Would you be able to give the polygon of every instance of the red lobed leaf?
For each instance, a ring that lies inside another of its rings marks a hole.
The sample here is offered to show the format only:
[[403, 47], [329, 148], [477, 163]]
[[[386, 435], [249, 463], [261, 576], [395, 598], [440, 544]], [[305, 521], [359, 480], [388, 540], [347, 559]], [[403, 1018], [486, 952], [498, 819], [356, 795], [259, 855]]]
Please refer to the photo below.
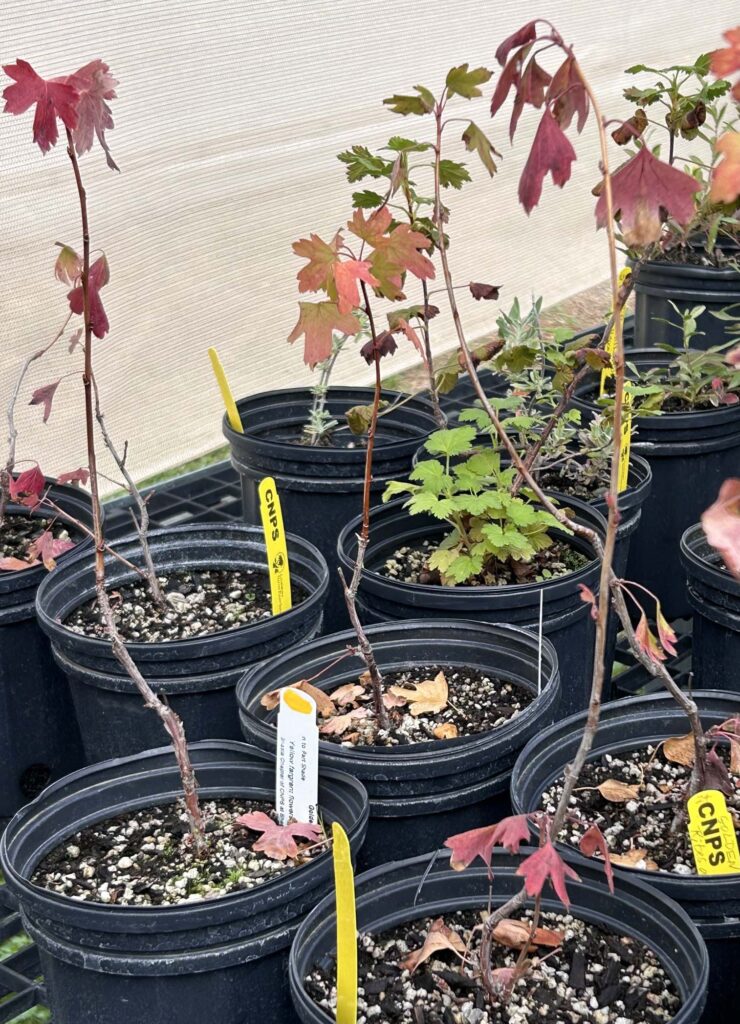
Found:
[[297, 275], [300, 292], [327, 290], [333, 279], [333, 269], [338, 257], [338, 249], [342, 242], [342, 237], [338, 232], [332, 241], [328, 243], [323, 241], [318, 235], [312, 233], [309, 239], [301, 239], [292, 245], [293, 251], [298, 255], [309, 260], [308, 264], [299, 271]]
[[58, 137], [57, 118], [61, 119], [65, 126], [72, 131], [77, 127], [79, 94], [76, 88], [64, 80], [46, 80], [40, 77], [27, 61], [18, 59], [16, 63], [3, 66], [3, 71], [15, 82], [5, 88], [2, 95], [5, 100], [5, 112], [17, 115], [25, 113], [34, 104], [33, 140], [44, 154], [57, 143]]
[[576, 154], [570, 142], [549, 110], [545, 109], [536, 133], [529, 156], [522, 173], [519, 185], [519, 199], [528, 215], [540, 200], [544, 178], [550, 173], [554, 184], [561, 187], [569, 180], [571, 172], [571, 164], [576, 160]]
[[44, 410], [43, 415], [43, 423], [48, 421], [52, 408], [53, 399], [60, 382], [60, 380], [51, 383], [34, 390], [29, 405], [43, 405]]
[[[660, 238], [664, 210], [681, 225], [687, 225], [692, 218], [695, 208], [694, 195], [700, 187], [699, 183], [689, 175], [656, 158], [647, 147], [642, 146], [637, 154], [615, 171], [612, 177], [612, 191], [614, 214], [620, 213], [620, 228], [628, 245], [645, 245]], [[603, 189], [596, 204], [597, 227], [604, 227], [606, 222], [606, 201]]]
[[483, 300], [498, 300], [501, 286], [494, 286], [489, 284], [478, 282], [469, 282], [469, 289], [472, 297], [478, 301]]
[[400, 330], [416, 348], [425, 366], [428, 365], [426, 353], [423, 342], [419, 335], [416, 331], [404, 317], [398, 317], [396, 330]]
[[82, 154], [90, 150], [96, 136], [105, 153], [108, 166], [115, 171], [119, 169], [112, 157], [105, 136], [105, 131], [115, 128], [110, 108], [107, 101], [116, 98], [115, 86], [119, 83], [109, 72], [109, 66], [100, 59], [95, 59], [81, 68], [67, 79], [67, 84], [75, 88], [79, 95], [79, 100], [77, 108], [78, 122], [73, 132], [73, 139], [77, 153]]
[[579, 876], [562, 858], [549, 840], [545, 844], [521, 863], [517, 870], [516, 874], [524, 878], [527, 895], [534, 896], [541, 893], [545, 883], [549, 879], [556, 894], [567, 909], [570, 903], [566, 887], [566, 877], [580, 882]]
[[677, 640], [677, 635], [663, 614], [660, 603], [661, 602], [657, 602], [656, 622], [657, 626], [660, 645], [669, 654], [676, 655], [677, 651], [674, 645]]
[[666, 656], [660, 646], [659, 642], [650, 629], [645, 612], [643, 610], [638, 625], [635, 630], [635, 637], [638, 645], [650, 659], [656, 663], [665, 661]]
[[550, 83], [546, 97], [547, 102], [552, 105], [552, 113], [559, 125], [564, 130], [569, 127], [574, 116], [577, 116], [576, 126], [579, 134], [582, 130], [589, 114], [589, 98], [582, 80], [578, 72], [574, 57], [568, 56], [556, 71]]
[[40, 559], [49, 572], [56, 567], [56, 559], [65, 552], [74, 548], [75, 544], [70, 539], [56, 539], [51, 530], [45, 530], [30, 544], [28, 551], [29, 557], [35, 561]]
[[18, 477], [10, 479], [9, 490], [11, 499], [29, 507], [34, 507], [38, 505], [46, 486], [45, 478], [38, 465], [35, 466], [21, 473]]
[[246, 827], [253, 831], [262, 832], [261, 837], [253, 843], [253, 850], [264, 853], [273, 859], [280, 860], [296, 857], [300, 853], [294, 837], [304, 838], [312, 843], [316, 843], [322, 834], [320, 826], [306, 823], [294, 822], [281, 826], [262, 811], [255, 811], [236, 817], [235, 823]]
[[336, 288], [338, 310], [342, 314], [349, 313], [353, 308], [357, 308], [360, 304], [360, 296], [357, 282], [361, 281], [374, 287], [381, 283], [370, 272], [370, 262], [349, 259], [337, 262], [334, 266], [334, 281]]
[[354, 210], [352, 219], [347, 224], [348, 230], [373, 247], [377, 246], [390, 227], [392, 220], [392, 215], [387, 206], [381, 206], [366, 218], [363, 209]]
[[300, 335], [305, 335], [304, 352], [304, 360], [311, 368], [331, 356], [333, 332], [336, 330], [353, 336], [360, 330], [360, 322], [351, 314], [340, 314], [336, 303], [329, 301], [316, 303], [299, 302], [299, 320], [288, 338], [288, 342], [294, 342]]
[[469, 866], [479, 856], [490, 869], [493, 846], [502, 845], [512, 853], [518, 853], [521, 843], [527, 841], [530, 835], [527, 815], [514, 815], [503, 818], [500, 822], [493, 825], [475, 829], [454, 835], [445, 840], [444, 846], [451, 850], [450, 864], [453, 869], [459, 871]]
[[536, 58], [532, 57], [528, 62], [517, 85], [515, 99], [509, 129], [510, 140], [513, 141], [518, 121], [525, 104], [540, 108], [545, 100], [545, 91], [551, 80], [551, 76], [537, 64]]
[[711, 71], [717, 78], [724, 78], [740, 70], [740, 26], [722, 33], [729, 46], [715, 50], [711, 55]]
[[614, 881], [609, 849], [605, 837], [597, 825], [593, 824], [588, 829], [581, 838], [579, 846], [580, 851], [587, 857], [592, 857], [597, 850], [601, 853], [604, 861], [604, 867], [606, 876], [610, 891], [614, 893]]
[[735, 792], [735, 786], [724, 762], [717, 753], [714, 747], [707, 754], [704, 767], [704, 788], [719, 790], [727, 796], [733, 796]]
[[702, 514], [701, 521], [707, 541], [720, 553], [727, 568], [736, 578], [740, 579], [740, 478], [733, 478], [725, 481], [722, 485], [717, 500]]
[[59, 484], [80, 483], [86, 485], [89, 479], [89, 469], [81, 467], [73, 471], [70, 471], [60, 474], [56, 482]]
[[515, 32], [505, 39], [498, 47], [495, 54], [497, 62], [503, 66], [511, 50], [534, 41], [537, 35], [536, 28], [536, 19], [525, 24]]
[[[90, 322], [92, 331], [96, 338], [102, 339], [109, 330], [109, 322], [100, 297], [100, 289], [107, 284], [110, 278], [108, 261], [105, 255], [101, 255], [90, 267], [88, 288], [90, 308]], [[70, 310], [77, 315], [83, 315], [84, 302], [82, 285], [80, 283], [67, 294]]]
[[385, 330], [376, 335], [375, 339], [372, 338], [361, 347], [360, 354], [370, 366], [374, 362], [376, 355], [380, 358], [394, 354], [398, 347], [392, 332], [389, 330]]
[[500, 75], [492, 96], [490, 108], [491, 117], [494, 117], [505, 101], [512, 87], [518, 88], [520, 83], [523, 64], [531, 50], [531, 43], [521, 47], [509, 60]]

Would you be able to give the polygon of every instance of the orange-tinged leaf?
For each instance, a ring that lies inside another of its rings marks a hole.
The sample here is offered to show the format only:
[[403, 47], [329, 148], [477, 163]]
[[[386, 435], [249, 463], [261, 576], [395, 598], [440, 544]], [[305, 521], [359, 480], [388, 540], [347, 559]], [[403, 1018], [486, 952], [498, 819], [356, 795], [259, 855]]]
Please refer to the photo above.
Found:
[[307, 840], [313, 845], [322, 835], [321, 827], [314, 824], [294, 822], [281, 826], [262, 811], [254, 811], [239, 816], [235, 820], [235, 824], [263, 833], [252, 845], [252, 849], [276, 860], [284, 860], [297, 856], [300, 851], [295, 841], [295, 836]]
[[458, 730], [454, 723], [441, 723], [433, 729], [433, 734], [436, 739], [445, 740], [456, 738], [458, 735]]
[[[519, 950], [523, 949], [529, 939], [531, 927], [526, 921], [506, 918], [497, 924], [493, 932], [493, 938], [501, 944]], [[557, 947], [561, 945], [564, 939], [564, 933], [538, 927], [535, 931], [527, 952], [533, 952], [538, 946]]]
[[0, 570], [7, 571], [20, 571], [38, 564], [38, 560], [34, 561], [28, 561], [11, 556], [0, 558]]
[[371, 274], [369, 262], [351, 259], [337, 262], [334, 266], [334, 283], [336, 290], [338, 310], [342, 315], [360, 306], [360, 296], [357, 282], [361, 281], [373, 287], [377, 286], [381, 283]]
[[384, 706], [388, 709], [405, 706], [408, 703], [406, 699], [391, 693], [385, 693], [382, 698]]
[[415, 684], [413, 689], [396, 686], [390, 687], [390, 693], [395, 696], [405, 698], [410, 704], [410, 713], [415, 717], [428, 713], [433, 714], [440, 712], [447, 706], [448, 696], [448, 685], [444, 674], [441, 670], [434, 679]]
[[729, 46], [716, 50], [711, 54], [711, 71], [717, 78], [725, 78], [740, 70], [740, 26], [722, 33]]
[[327, 718], [335, 714], [336, 708], [332, 698], [306, 680], [301, 680], [294, 684], [267, 692], [260, 698], [260, 704], [268, 710], [273, 710], [279, 706], [281, 693], [286, 689], [290, 688], [300, 690], [311, 696], [315, 702], [319, 713], [322, 717]]
[[366, 218], [363, 209], [356, 209], [351, 220], [347, 224], [348, 230], [374, 248], [379, 244], [391, 224], [392, 215], [387, 206], [382, 206]]
[[436, 953], [445, 950], [451, 951], [462, 957], [466, 954], [466, 944], [460, 935], [445, 924], [443, 918], [439, 916], [431, 925], [422, 947], [405, 958], [399, 965], [402, 969], [406, 969], [413, 973], [417, 967]]
[[695, 757], [695, 747], [693, 735], [690, 733], [682, 736], [666, 739], [663, 744], [663, 752], [668, 761], [688, 767], [693, 766]]
[[317, 235], [312, 233], [309, 239], [301, 239], [292, 245], [293, 251], [298, 255], [308, 260], [308, 264], [299, 271], [297, 275], [300, 292], [326, 290], [329, 284], [333, 279], [333, 270], [337, 257], [338, 249], [342, 242], [339, 232], [330, 243], [325, 242]]
[[733, 203], [740, 193], [740, 132], [727, 132], [716, 142], [716, 148], [723, 158], [715, 168], [713, 173], [710, 197], [714, 203]]
[[334, 690], [330, 695], [331, 699], [336, 705], [341, 706], [349, 704], [354, 704], [359, 697], [365, 694], [365, 688], [359, 684], [347, 683]]
[[610, 890], [613, 894], [614, 890], [613, 872], [611, 865], [611, 855], [605, 837], [597, 825], [593, 824], [587, 830], [582, 837], [579, 844], [579, 849], [584, 856], [591, 857], [598, 851], [601, 855], [604, 861], [605, 872]]
[[336, 303], [329, 301], [317, 302], [319, 303], [299, 302], [299, 320], [288, 338], [288, 342], [294, 342], [300, 335], [305, 335], [304, 350], [304, 361], [312, 368], [329, 357], [332, 351], [333, 332], [336, 331], [351, 335], [357, 334], [361, 326], [359, 320], [350, 313], [341, 314]]
[[657, 604], [657, 616], [656, 621], [660, 644], [665, 651], [672, 655], [676, 655], [677, 651], [674, 645], [677, 641], [677, 637], [675, 632], [663, 614], [659, 601]]
[[326, 735], [340, 735], [345, 732], [356, 722], [369, 716], [371, 712], [366, 708], [354, 708], [344, 714], [335, 716], [329, 719], [320, 726], [319, 733]]
[[657, 639], [649, 628], [648, 620], [643, 610], [638, 625], [635, 630], [635, 638], [638, 645], [651, 660], [657, 663], [665, 660], [666, 656], [661, 647]]
[[652, 859], [647, 856], [647, 850], [643, 848], [639, 848], [631, 850], [624, 854], [611, 854], [611, 863], [620, 866], [639, 868], [643, 870], [655, 871], [660, 869], [658, 864]]

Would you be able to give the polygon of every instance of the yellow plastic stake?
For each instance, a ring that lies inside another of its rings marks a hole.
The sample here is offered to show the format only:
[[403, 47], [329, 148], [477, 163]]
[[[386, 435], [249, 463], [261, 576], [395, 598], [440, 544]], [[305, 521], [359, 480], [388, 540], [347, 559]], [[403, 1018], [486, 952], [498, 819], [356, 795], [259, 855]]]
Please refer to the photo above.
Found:
[[618, 493], [622, 492], [627, 488], [629, 474], [631, 442], [633, 396], [631, 382], [625, 381], [623, 396], [619, 461]]
[[292, 609], [292, 599], [289, 564], [286, 539], [280, 502], [275, 481], [271, 476], [262, 479], [258, 488], [262, 524], [266, 546], [273, 616]]
[[[612, 361], [611, 365], [602, 369], [600, 381], [600, 395], [604, 396], [607, 380], [614, 375], [613, 359], [616, 349], [616, 324], [613, 324], [606, 342], [605, 349]], [[624, 268], [619, 274], [618, 281], [620, 289], [626, 279], [631, 273], [631, 268]], [[623, 306], [620, 312], [620, 317], [623, 325], [627, 309]]]
[[688, 828], [698, 875], [709, 875], [734, 874], [740, 872], [740, 854], [733, 820], [727, 808], [724, 795], [718, 790], [708, 789], [700, 792], [691, 797], [687, 803], [689, 818]]
[[337, 999], [336, 1024], [357, 1024], [357, 933], [354, 879], [348, 837], [340, 824], [334, 822], [332, 826], [336, 908], [337, 980]]
[[224, 370], [216, 349], [213, 347], [209, 347], [208, 352], [212, 366], [221, 394], [226, 410], [230, 425], [232, 429], [240, 433], [244, 433], [242, 421]]

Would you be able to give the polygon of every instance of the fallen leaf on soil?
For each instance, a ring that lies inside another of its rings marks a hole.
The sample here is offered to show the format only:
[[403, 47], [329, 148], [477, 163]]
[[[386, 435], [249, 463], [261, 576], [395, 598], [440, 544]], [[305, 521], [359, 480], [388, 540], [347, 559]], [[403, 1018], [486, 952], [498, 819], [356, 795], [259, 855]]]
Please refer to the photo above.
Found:
[[331, 699], [336, 705], [341, 706], [355, 703], [357, 698], [365, 693], [365, 688], [359, 684], [348, 683], [341, 686], [330, 694]]
[[314, 824], [294, 822], [281, 826], [261, 810], [241, 815], [235, 819], [235, 823], [246, 827], [254, 831], [263, 832], [262, 836], [253, 843], [252, 849], [257, 852], [262, 852], [272, 859], [283, 860], [297, 856], [299, 851], [294, 837], [306, 839], [314, 843], [319, 839], [322, 833], [321, 827]]
[[434, 728], [433, 733], [434, 737], [441, 740], [456, 738], [458, 735], [457, 727], [452, 723], [441, 723]]
[[595, 788], [600, 792], [603, 797], [611, 802], [624, 803], [630, 800], [638, 798], [639, 794], [640, 786], [636, 784], [630, 785], [615, 779], [608, 779]]
[[466, 954], [466, 946], [461, 936], [448, 927], [441, 917], [433, 921], [422, 947], [400, 962], [399, 966], [412, 972], [421, 964], [436, 952], [443, 950], [450, 950], [462, 956]]
[[694, 740], [692, 734], [690, 733], [682, 736], [669, 738], [664, 741], [663, 750], [666, 757], [669, 761], [688, 767], [693, 766], [695, 754]]
[[[301, 680], [297, 683], [291, 684], [290, 688], [305, 692], [314, 699], [319, 713], [323, 718], [327, 718], [335, 714], [336, 708], [333, 702], [328, 695], [318, 688], [314, 686], [306, 680]], [[289, 687], [283, 687], [265, 693], [260, 700], [260, 704], [268, 710], [273, 710], [279, 706], [281, 692]]]
[[448, 696], [448, 685], [444, 673], [440, 671], [434, 679], [415, 684], [413, 689], [394, 686], [390, 688], [390, 693], [396, 696], [403, 697], [410, 702], [410, 713], [415, 717], [428, 713], [434, 714], [442, 710], [447, 706]]
[[532, 964], [531, 960], [527, 959], [519, 966], [498, 968], [492, 971], [491, 974], [495, 991], [504, 997], [508, 996], [513, 989], [515, 983], [526, 974]]
[[658, 864], [652, 859], [647, 856], [647, 849], [638, 848], [629, 851], [623, 855], [611, 854], [611, 863], [619, 866], [634, 867], [642, 867], [644, 863], [644, 870], [654, 871], [659, 870]]
[[[528, 923], [515, 919], [503, 919], [495, 928], [493, 932], [493, 938], [501, 944], [516, 949], [521, 950], [528, 941], [531, 929]], [[564, 939], [563, 933], [543, 928], [536, 928], [533, 938], [528, 951], [534, 951], [539, 946], [557, 947], [561, 945]]]
[[319, 733], [327, 735], [341, 735], [356, 722], [361, 719], [368, 717], [370, 713], [369, 709], [365, 708], [355, 708], [346, 713], [329, 719], [320, 726]]
[[405, 706], [407, 702], [405, 698], [397, 696], [391, 693], [385, 693], [382, 698], [384, 706], [388, 709]]

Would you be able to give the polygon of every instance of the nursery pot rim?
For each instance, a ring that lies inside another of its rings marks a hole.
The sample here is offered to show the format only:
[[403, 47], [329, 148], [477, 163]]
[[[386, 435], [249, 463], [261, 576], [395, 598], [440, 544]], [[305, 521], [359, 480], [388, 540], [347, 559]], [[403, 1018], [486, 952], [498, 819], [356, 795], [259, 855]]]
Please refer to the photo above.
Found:
[[[323, 570], [319, 584], [300, 602], [287, 611], [229, 629], [223, 629], [199, 636], [161, 640], [145, 643], [138, 641], [126, 641], [125, 646], [135, 661], [156, 648], [173, 649], [177, 647], [185, 653], [196, 648], [205, 641], [218, 638], [243, 636], [246, 631], [254, 631], [278, 620], [286, 624], [286, 631], [300, 614], [322, 603], [329, 584], [327, 564], [315, 545], [296, 534], [285, 533], [289, 553], [298, 554], [315, 562], [317, 570]], [[110, 640], [78, 632], [69, 628], [61, 621], [49, 615], [45, 606], [46, 594], [60, 578], [49, 573], [38, 588], [36, 600], [36, 615], [43, 630], [53, 642], [69, 635], [84, 644], [89, 652], [110, 652]], [[169, 526], [148, 533], [149, 541], [182, 538], [186, 545], [189, 535], [206, 533], [216, 538], [220, 532], [255, 541], [266, 551], [263, 532], [260, 527], [237, 523], [208, 523]], [[91, 578], [93, 566], [89, 549], [78, 553], [70, 552], [71, 556], [61, 568], [68, 571], [75, 569], [83, 559], [88, 560]], [[68, 615], [95, 597], [95, 583], [92, 577], [83, 594], [66, 613]], [[137, 534], [129, 534], [115, 541], [115, 548], [120, 554], [127, 543], [136, 545], [134, 556], [140, 552]], [[116, 585], [124, 585], [138, 578], [136, 573], [123, 565], [121, 577], [116, 580]], [[222, 566], [210, 559], [204, 567], [230, 569], [235, 563], [224, 562]], [[115, 556], [105, 553], [106, 566], [117, 564]], [[267, 566], [250, 568], [268, 577]], [[155, 548], [152, 552], [157, 570], [157, 553]]]
[[[650, 872], [633, 866], [613, 864], [615, 875], [626, 872], [630, 880], [638, 880], [651, 889], [651, 877], [666, 880], [687, 888], [691, 885], [726, 888], [740, 883], [740, 872], [717, 875], [683, 874], [661, 870]], [[518, 783], [533, 748], [540, 745], [556, 732], [585, 722], [589, 711], [581, 711], [553, 723], [531, 739], [519, 754], [512, 772], [510, 792], [514, 813], [531, 814], [522, 802]], [[665, 692], [629, 697], [606, 704], [610, 717], [617, 717], [622, 710], [639, 709], [643, 705], [649, 705], [657, 700], [664, 701], [671, 706], [676, 706], [672, 694]], [[637, 741], [629, 737], [601, 748], [594, 745], [587, 758], [586, 763], [599, 756], [599, 752], [634, 749], [660, 740], [641, 738]], [[729, 691], [702, 689], [692, 691], [692, 696], [698, 707], [701, 716], [702, 699], [710, 698], [725, 702], [732, 699], [733, 693]], [[567, 850], [579, 866], [594, 863], [593, 859], [585, 857], [577, 848], [557, 838], [556, 845], [562, 850]], [[530, 832], [535, 839], [538, 833], [533, 823], [529, 822]], [[560, 775], [569, 760], [565, 756]], [[737, 699], [740, 711], [740, 694], [736, 694]]]
[[[13, 886], [27, 894], [36, 905], [45, 905], [52, 916], [55, 907], [62, 911], [77, 907], [86, 918], [96, 920], [102, 930], [112, 931], [110, 926], [122, 914], [132, 923], [140, 922], [143, 929], [156, 920], [186, 915], [193, 927], [198, 927], [198, 919], [208, 918], [213, 910], [235, 905], [237, 901], [272, 893], [289, 879], [295, 870], [316, 872], [333, 856], [331, 847], [297, 869], [291, 868], [248, 890], [237, 890], [193, 903], [185, 902], [156, 905], [107, 904], [96, 900], [80, 901], [33, 883], [29, 877], [47, 854], [69, 839], [76, 831], [104, 822], [122, 812], [119, 808], [85, 815], [64, 838], [48, 844], [38, 843], [43, 850], [27, 857], [22, 869], [16, 866], [11, 848], [18, 836], [35, 819], [38, 803], [77, 779], [127, 763], [132, 765], [133, 771], [123, 778], [131, 779], [148, 772], [143, 764], [137, 772], [136, 763], [161, 755], [172, 755], [172, 747], [168, 744], [131, 755], [94, 763], [51, 783], [38, 797], [18, 810], [0, 837], [0, 862], [6, 877], [10, 878]], [[369, 804], [364, 786], [349, 774], [333, 768], [320, 770], [319, 783], [329, 781], [349, 789], [362, 806], [360, 815], [347, 834], [350, 839], [364, 835], [369, 817]], [[249, 755], [266, 767], [275, 761], [265, 752], [242, 740], [200, 740], [187, 745], [189, 752], [220, 753], [234, 752]], [[172, 780], [166, 782], [166, 792], [140, 803], [132, 796], [126, 802], [132, 805], [129, 811], [177, 801], [181, 794], [179, 775], [175, 765]], [[233, 787], [209, 785], [198, 791], [202, 800], [234, 797]], [[82, 789], [72, 794], [79, 801], [86, 791]], [[108, 920], [109, 928], [103, 928], [102, 922]], [[270, 803], [270, 788], [266, 799]]]
[[[681, 537], [680, 546], [681, 557], [688, 572], [699, 579], [702, 584], [709, 584], [712, 588], [729, 594], [740, 601], [740, 582], [728, 570], [720, 568], [717, 562], [721, 561], [721, 555], [708, 543], [701, 522], [687, 528]], [[701, 552], [702, 547], [708, 548], [711, 553], [709, 557]], [[736, 612], [740, 613], [740, 603]]]
[[[395, 579], [363, 566], [362, 579], [392, 586], [401, 592], [409, 594], [428, 593], [456, 593], [468, 596], [473, 595], [490, 596], [494, 594], [507, 594], [516, 597], [533, 594], [544, 588], [567, 581], [576, 585], [591, 572], [598, 557], [589, 541], [553, 528], [551, 529], [567, 541], [579, 540], [593, 555], [585, 565], [575, 570], [551, 579], [521, 584], [481, 585], [458, 584], [453, 586], [413, 583]], [[352, 537], [358, 533], [362, 518], [361, 514], [354, 517], [340, 532], [337, 544], [338, 556], [345, 568], [351, 569], [355, 563], [348, 553]], [[370, 527], [372, 540], [373, 512], [378, 516], [391, 516], [405, 511], [405, 518], [413, 521], [414, 517], [404, 510], [405, 498], [401, 497], [383, 505], [374, 506], [370, 511]], [[597, 509], [589, 505], [590, 512], [600, 521], [599, 526], [602, 533], [606, 531], [606, 521]], [[440, 534], [444, 531], [447, 524], [440, 520]], [[579, 499], [569, 498], [570, 502], [577, 503]], [[575, 550], [581, 550], [578, 544], [574, 544]]]
[[[678, 904], [637, 879], [628, 879], [629, 891], [611, 894], [598, 875], [601, 867], [592, 861], [579, 869], [582, 873], [581, 880], [571, 883], [572, 904], [568, 911], [580, 920], [608, 927], [612, 934], [629, 936], [651, 949], [682, 998], [682, 1004], [673, 1020], [683, 1021], [703, 1003], [709, 972], [709, 960], [705, 944], [694, 922]], [[429, 854], [381, 865], [359, 875], [356, 881], [358, 917], [363, 917], [364, 906], [370, 903], [369, 922], [358, 923], [358, 931], [383, 932], [401, 923], [443, 915], [454, 910], [486, 906], [489, 872], [484, 865], [472, 864], [461, 873], [437, 866], [437, 859], [449, 860], [449, 850], [442, 848]], [[322, 946], [327, 930], [336, 924], [335, 894], [329, 893], [301, 922], [291, 947], [288, 969], [289, 984], [295, 1007], [303, 1023], [333, 1024], [332, 1016], [309, 997], [305, 989], [303, 974], [317, 961], [317, 947]], [[677, 977], [665, 965], [664, 949], [634, 923], [624, 924], [618, 910], [636, 900], [642, 901], [645, 914], [653, 904], [660, 908], [663, 937], [676, 917], [680, 922], [685, 938], [681, 951], [686, 956], [688, 943], [701, 956], [692, 986], [681, 975]], [[430, 893], [424, 900], [423, 885], [430, 874], [439, 883], [448, 874], [452, 884], [463, 875], [471, 882], [480, 879], [480, 893], [463, 892], [458, 899]], [[514, 865], [536, 852], [536, 847], [522, 847], [518, 856], [494, 849], [492, 861], [495, 875], [513, 876]], [[603, 896], [605, 908], [579, 906], [578, 893]], [[563, 914], [563, 905], [549, 892], [543, 896], [543, 910]], [[408, 906], [407, 891], [416, 878], [420, 880], [412, 906]], [[493, 895], [493, 906], [502, 905], [509, 891]], [[383, 912], [376, 905], [383, 896], [391, 907]], [[329, 944], [330, 949], [336, 950], [335, 942]]]
[[[367, 745], [348, 747], [319, 738], [319, 753], [347, 760], [347, 767], [351, 771], [353, 761], [369, 758], [380, 768], [383, 764], [396, 765], [402, 757], [404, 764], [423, 765], [432, 757], [447, 753], [464, 755], [489, 746], [495, 737], [504, 737], [527, 726], [540, 710], [545, 698], [551, 700], [558, 696], [552, 692], [558, 681], [559, 673], [557, 654], [550, 640], [542, 635], [542, 661], [543, 677], [541, 690], [524, 709], [502, 726], [485, 731], [448, 739], [436, 739], [399, 746]], [[276, 735], [274, 721], [275, 711], [267, 711], [264, 716], [257, 716], [253, 710], [267, 691], [259, 687], [260, 678], [269, 675], [271, 664], [305, 646], [326, 645], [335, 647], [338, 652], [356, 637], [355, 631], [351, 629], [302, 642], [295, 648], [265, 660], [247, 670], [237, 684], [236, 697], [240, 715], [248, 717], [251, 727], [271, 741]], [[492, 643], [502, 634], [518, 639], [532, 639], [536, 652], [537, 636], [526, 628], [504, 623], [490, 623], [452, 617], [448, 619], [402, 619], [368, 625], [363, 628], [370, 640], [381, 644], [384, 634], [413, 632], [421, 629], [439, 631], [442, 639], [450, 627], [477, 633], [491, 631]], [[336, 687], [338, 681], [329, 679], [314, 682], [320, 689], [322, 682]], [[528, 689], [524, 682], [516, 682], [518, 686]], [[248, 687], [250, 696], [248, 702], [245, 696]], [[412, 654], [406, 660], [412, 660]]]

